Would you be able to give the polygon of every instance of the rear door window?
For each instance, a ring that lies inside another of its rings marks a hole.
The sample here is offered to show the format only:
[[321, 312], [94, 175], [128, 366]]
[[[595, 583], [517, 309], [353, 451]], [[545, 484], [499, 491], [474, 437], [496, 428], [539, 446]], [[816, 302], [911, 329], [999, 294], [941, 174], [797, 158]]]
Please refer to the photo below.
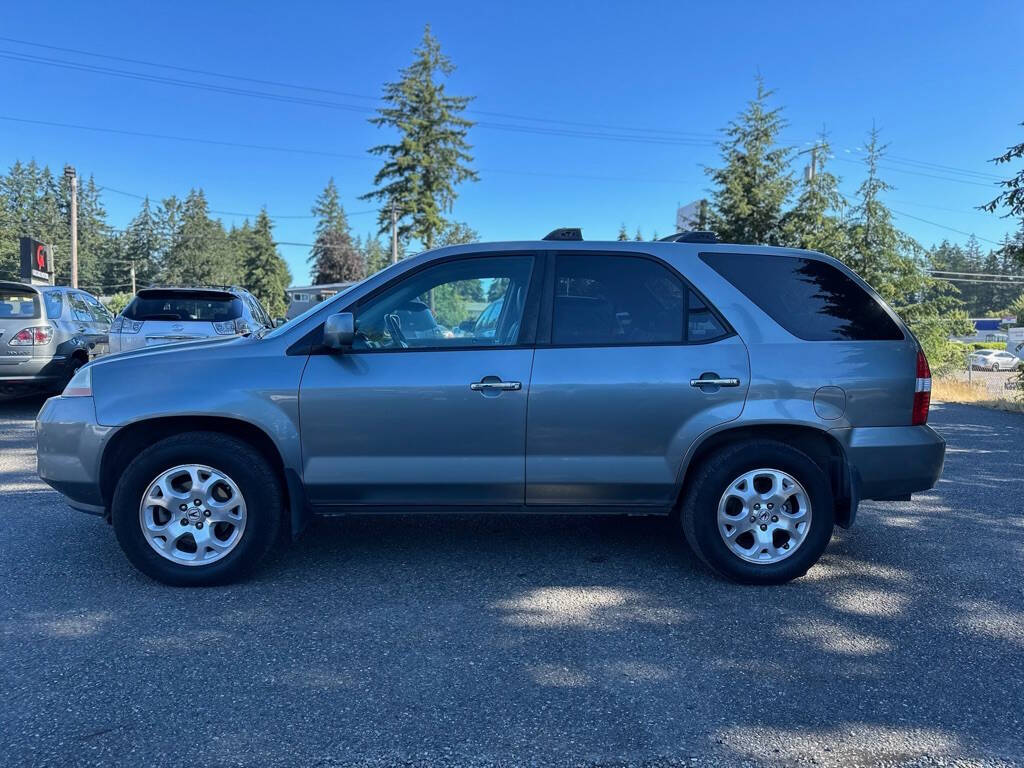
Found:
[[655, 260], [638, 256], [562, 253], [557, 255], [552, 312], [551, 343], [558, 345], [624, 345], [701, 343], [724, 337], [728, 332], [723, 323], [705, 303], [676, 273]]
[[32, 290], [15, 288], [0, 288], [0, 319], [33, 319], [41, 317], [41, 308], [38, 293]]
[[230, 294], [214, 291], [170, 291], [150, 290], [138, 294], [124, 311], [124, 317], [131, 320], [144, 321], [190, 321], [225, 322], [234, 320], [242, 316], [242, 303], [240, 299]]
[[831, 264], [816, 259], [770, 254], [713, 253], [700, 254], [700, 258], [739, 290], [752, 302], [790, 333], [799, 338], [812, 341], [850, 341], [903, 340], [905, 335], [880, 302], [844, 273]]
[[75, 319], [80, 322], [90, 323], [94, 321], [94, 317], [92, 311], [86, 303], [81, 295], [72, 291], [68, 295], [72, 310], [72, 313]]

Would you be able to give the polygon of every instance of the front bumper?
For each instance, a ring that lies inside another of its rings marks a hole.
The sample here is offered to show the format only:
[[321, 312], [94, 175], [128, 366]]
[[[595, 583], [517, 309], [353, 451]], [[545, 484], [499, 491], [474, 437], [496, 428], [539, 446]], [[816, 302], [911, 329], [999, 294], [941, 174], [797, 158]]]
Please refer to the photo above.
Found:
[[106, 506], [101, 490], [100, 469], [103, 448], [116, 428], [98, 425], [96, 418], [94, 399], [90, 397], [53, 397], [45, 402], [36, 419], [38, 474], [42, 480], [64, 495], [71, 506], [80, 510], [97, 514], [104, 514]]
[[831, 430], [831, 433], [843, 446], [850, 469], [853, 490], [858, 500], [907, 500], [912, 493], [928, 490], [938, 482], [944, 464], [945, 440], [927, 425], [898, 427], [867, 427]]

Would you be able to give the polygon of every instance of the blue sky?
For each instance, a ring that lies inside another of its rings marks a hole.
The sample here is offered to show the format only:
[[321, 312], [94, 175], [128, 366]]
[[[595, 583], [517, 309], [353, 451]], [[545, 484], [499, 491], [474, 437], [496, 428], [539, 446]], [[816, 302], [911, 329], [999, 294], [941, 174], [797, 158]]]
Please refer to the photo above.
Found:
[[[374, 230], [375, 215], [357, 196], [370, 190], [378, 162], [364, 150], [392, 137], [366, 122], [382, 84], [407, 63], [427, 21], [458, 68], [448, 83], [452, 92], [476, 96], [473, 117], [482, 123], [470, 133], [481, 181], [463, 186], [452, 216], [473, 226], [487, 240], [536, 238], [557, 226], [582, 226], [587, 239], [612, 239], [622, 223], [645, 234], [672, 232], [675, 206], [706, 194], [702, 165], [716, 163], [715, 134], [751, 97], [757, 72], [765, 78], [790, 123], [783, 138], [803, 147], [824, 127], [829, 130], [844, 191], [852, 193], [862, 177], [859, 148], [873, 120], [890, 146], [884, 177], [897, 188], [887, 196], [902, 228], [924, 243], [967, 238], [938, 225], [999, 241], [1010, 223], [973, 208], [993, 197], [989, 175], [1007, 173], [986, 161], [1024, 136], [1024, 59], [1017, 54], [1024, 35], [1024, 6], [1020, 2], [712, 3], [580, 3], [266, 2], [136, 3], [6, 3], [0, 13], [0, 36], [37, 45], [0, 40], [0, 116], [324, 153], [304, 154], [97, 132], [0, 120], [0, 165], [33, 158], [56, 169], [70, 162], [108, 188], [103, 197], [112, 225], [124, 226], [138, 209], [139, 199], [112, 190], [160, 198], [202, 185], [215, 211], [253, 213], [266, 205], [281, 241], [311, 243], [310, 204], [331, 175], [336, 179], [357, 235]], [[46, 59], [330, 103], [326, 106], [265, 99], [57, 67], [37, 61]], [[152, 67], [48, 49], [41, 44], [332, 91], [298, 90]], [[307, 279], [306, 247], [282, 245], [297, 283]], [[218, 213], [227, 225], [245, 217]]]

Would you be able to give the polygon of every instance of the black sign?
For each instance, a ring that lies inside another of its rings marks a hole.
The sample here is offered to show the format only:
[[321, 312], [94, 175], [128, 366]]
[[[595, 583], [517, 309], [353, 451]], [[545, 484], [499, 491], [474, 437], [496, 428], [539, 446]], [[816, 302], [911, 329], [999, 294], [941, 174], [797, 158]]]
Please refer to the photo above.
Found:
[[23, 280], [30, 282], [34, 280], [49, 283], [54, 270], [53, 253], [52, 246], [37, 241], [23, 236], [20, 240], [21, 276]]

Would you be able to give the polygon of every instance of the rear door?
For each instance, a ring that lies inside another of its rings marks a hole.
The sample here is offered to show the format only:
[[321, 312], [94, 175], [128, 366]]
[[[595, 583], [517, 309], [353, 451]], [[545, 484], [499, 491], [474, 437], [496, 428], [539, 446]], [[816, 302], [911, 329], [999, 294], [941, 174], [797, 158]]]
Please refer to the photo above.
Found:
[[[43, 302], [39, 292], [31, 287], [5, 283], [0, 285], [0, 377], [21, 375], [18, 366], [27, 362], [33, 355], [33, 345], [11, 345], [12, 339], [22, 330], [45, 324], [42, 310]], [[44, 347], [48, 350], [53, 347]]]
[[[533, 506], [596, 506], [665, 509], [675, 501], [681, 459], [696, 436], [709, 427], [736, 418], [742, 410], [749, 376], [746, 348], [715, 311], [675, 271], [661, 261], [640, 254], [556, 253], [546, 287], [546, 306], [542, 311], [530, 388], [526, 451], [526, 501]], [[700, 385], [695, 382], [702, 379], [720, 383]]]
[[109, 352], [109, 330], [113, 318], [111, 313], [92, 295], [84, 292], [79, 292], [79, 295], [88, 308], [93, 319], [93, 342], [92, 356], [100, 356]]

